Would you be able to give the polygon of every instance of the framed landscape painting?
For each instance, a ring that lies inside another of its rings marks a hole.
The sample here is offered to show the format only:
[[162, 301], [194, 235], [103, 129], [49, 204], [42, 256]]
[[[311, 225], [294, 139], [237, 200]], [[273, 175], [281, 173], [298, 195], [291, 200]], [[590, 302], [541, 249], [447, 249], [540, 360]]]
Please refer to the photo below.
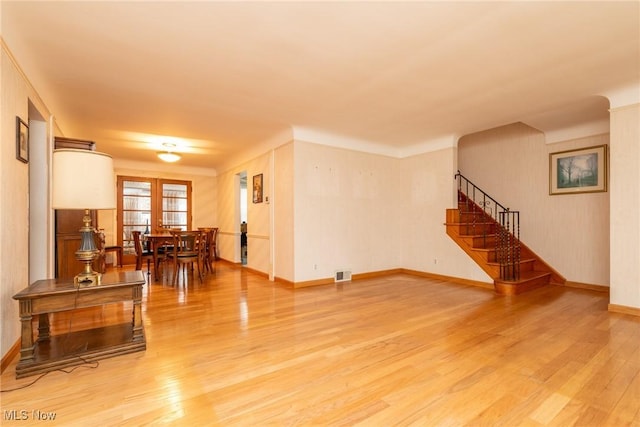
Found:
[[590, 192], [603, 192], [607, 191], [607, 145], [591, 147], [554, 153], [549, 154], [549, 182], [551, 195], [583, 193]]

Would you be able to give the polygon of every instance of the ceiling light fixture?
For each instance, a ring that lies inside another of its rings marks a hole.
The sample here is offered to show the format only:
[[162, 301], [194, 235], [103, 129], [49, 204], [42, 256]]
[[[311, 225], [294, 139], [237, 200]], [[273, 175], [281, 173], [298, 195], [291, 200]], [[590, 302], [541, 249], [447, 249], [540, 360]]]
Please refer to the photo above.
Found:
[[180, 155], [171, 151], [175, 148], [175, 144], [168, 143], [164, 143], [163, 146], [166, 150], [167, 151], [157, 153], [158, 157], [162, 160], [166, 162], [172, 163], [177, 161], [181, 159]]

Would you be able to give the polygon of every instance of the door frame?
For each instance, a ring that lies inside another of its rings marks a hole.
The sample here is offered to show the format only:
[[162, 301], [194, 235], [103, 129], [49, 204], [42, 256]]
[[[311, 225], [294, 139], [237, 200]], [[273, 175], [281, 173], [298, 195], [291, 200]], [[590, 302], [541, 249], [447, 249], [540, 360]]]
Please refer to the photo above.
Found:
[[[117, 245], [124, 247], [124, 226], [123, 203], [123, 189], [125, 181], [146, 182], [150, 183], [151, 210], [149, 224], [149, 231], [152, 233], [156, 232], [158, 228], [162, 226], [163, 206], [163, 184], [178, 184], [187, 186], [187, 221], [186, 228], [191, 230], [193, 213], [192, 208], [192, 182], [187, 180], [144, 177], [140, 176], [117, 175], [117, 202], [116, 225]], [[135, 256], [125, 252], [123, 255], [123, 265], [135, 264]]]

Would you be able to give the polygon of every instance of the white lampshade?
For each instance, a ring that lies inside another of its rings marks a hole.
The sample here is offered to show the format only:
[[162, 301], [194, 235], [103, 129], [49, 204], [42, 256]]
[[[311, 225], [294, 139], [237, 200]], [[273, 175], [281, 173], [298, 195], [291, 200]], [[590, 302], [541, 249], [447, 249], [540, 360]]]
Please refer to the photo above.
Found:
[[52, 205], [53, 209], [116, 209], [115, 178], [112, 157], [107, 154], [88, 150], [72, 149], [56, 149], [53, 154], [53, 169], [52, 184], [53, 188]]

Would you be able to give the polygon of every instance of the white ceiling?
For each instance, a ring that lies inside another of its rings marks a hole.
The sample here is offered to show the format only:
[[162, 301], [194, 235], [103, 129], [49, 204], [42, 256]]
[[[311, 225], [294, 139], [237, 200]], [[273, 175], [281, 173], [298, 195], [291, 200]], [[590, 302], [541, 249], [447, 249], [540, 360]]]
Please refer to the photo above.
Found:
[[180, 165], [221, 169], [240, 153], [260, 144], [297, 137], [344, 144], [397, 156], [421, 151], [435, 142], [522, 120], [546, 132], [608, 118], [608, 101], [600, 96], [640, 84], [640, 2], [217, 2], [14, 2], [2, 0], [2, 35], [6, 44], [52, 113], [65, 136], [97, 141], [98, 149], [123, 159], [156, 162], [157, 147], [147, 141], [185, 139], [187, 146]]

